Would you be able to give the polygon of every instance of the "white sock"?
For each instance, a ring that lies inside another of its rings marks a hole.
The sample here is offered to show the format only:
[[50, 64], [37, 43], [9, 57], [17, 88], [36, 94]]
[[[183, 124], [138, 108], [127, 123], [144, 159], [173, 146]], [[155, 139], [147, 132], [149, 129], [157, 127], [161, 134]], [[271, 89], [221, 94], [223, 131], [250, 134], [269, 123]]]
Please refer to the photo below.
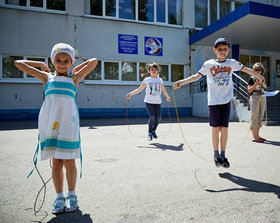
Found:
[[60, 197], [65, 197], [64, 192], [57, 194], [57, 198]]
[[[75, 191], [70, 191], [68, 192], [68, 196], [75, 195], [76, 197], [76, 191], [74, 190]], [[72, 199], [74, 198], [70, 198], [70, 200]]]

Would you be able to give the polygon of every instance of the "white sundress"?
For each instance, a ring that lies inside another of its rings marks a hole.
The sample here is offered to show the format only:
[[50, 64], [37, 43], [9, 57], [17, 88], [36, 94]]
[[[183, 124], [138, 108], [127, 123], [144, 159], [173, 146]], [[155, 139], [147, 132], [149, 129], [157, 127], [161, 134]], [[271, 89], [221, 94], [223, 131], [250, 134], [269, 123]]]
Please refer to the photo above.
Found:
[[80, 138], [80, 132], [79, 115], [76, 100], [76, 95], [77, 89], [74, 84], [72, 78], [61, 76], [51, 76], [48, 81], [44, 89], [45, 94], [45, 98], [39, 114], [39, 138], [41, 153], [41, 160], [45, 160], [50, 158], [63, 159], [75, 159], [81, 157]]

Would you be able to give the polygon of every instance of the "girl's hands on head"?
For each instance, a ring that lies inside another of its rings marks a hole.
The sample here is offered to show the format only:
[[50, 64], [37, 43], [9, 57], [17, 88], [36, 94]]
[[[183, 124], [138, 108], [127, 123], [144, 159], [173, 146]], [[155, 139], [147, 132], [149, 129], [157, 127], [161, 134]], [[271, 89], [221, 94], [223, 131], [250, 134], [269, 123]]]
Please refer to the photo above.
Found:
[[44, 62], [42, 62], [41, 69], [42, 71], [49, 72], [51, 71], [47, 64]]

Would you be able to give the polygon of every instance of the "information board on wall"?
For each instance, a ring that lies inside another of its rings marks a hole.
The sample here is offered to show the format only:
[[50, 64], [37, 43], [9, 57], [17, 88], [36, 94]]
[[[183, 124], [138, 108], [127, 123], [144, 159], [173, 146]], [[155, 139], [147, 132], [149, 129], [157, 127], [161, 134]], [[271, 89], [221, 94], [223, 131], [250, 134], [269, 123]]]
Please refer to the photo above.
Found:
[[118, 53], [125, 54], [138, 54], [138, 36], [136, 35], [118, 34]]

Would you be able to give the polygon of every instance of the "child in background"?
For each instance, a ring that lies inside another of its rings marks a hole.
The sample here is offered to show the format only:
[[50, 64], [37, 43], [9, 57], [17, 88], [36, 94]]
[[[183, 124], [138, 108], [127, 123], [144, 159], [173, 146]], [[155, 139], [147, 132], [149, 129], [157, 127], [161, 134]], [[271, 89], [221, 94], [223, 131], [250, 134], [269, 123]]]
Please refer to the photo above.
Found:
[[[81, 158], [80, 137], [80, 131], [79, 116], [76, 101], [76, 94], [78, 86], [81, 80], [95, 68], [97, 64], [97, 59], [90, 59], [81, 64], [73, 69], [72, 76], [67, 75], [75, 60], [75, 51], [70, 45], [63, 43], [58, 43], [52, 48], [51, 55], [51, 60], [55, 68], [54, 74], [49, 73], [50, 69], [45, 63], [36, 61], [22, 60], [15, 61], [15, 66], [22, 71], [42, 81], [45, 95], [45, 99], [39, 113], [39, 141], [41, 148], [41, 160], [52, 158], [52, 176], [53, 182], [57, 196], [53, 205], [52, 213], [57, 214], [65, 211], [71, 212], [78, 209], [76, 191], [75, 191], [77, 176], [77, 171], [74, 159]], [[68, 185], [68, 195], [66, 199], [63, 190], [63, 165], [66, 170], [66, 177]]]
[[[266, 90], [266, 86], [260, 84], [259, 80], [253, 77], [250, 77], [248, 84], [248, 92], [250, 95], [250, 101], [249, 99], [250, 104], [251, 116], [251, 131], [254, 139], [252, 140], [253, 142], [262, 143], [267, 140], [259, 136], [260, 127], [261, 128], [262, 126], [262, 120], [265, 112], [266, 104], [266, 97], [262, 97], [262, 90]], [[263, 76], [264, 76], [265, 70], [265, 69], [262, 63], [258, 62], [253, 65], [253, 70], [257, 73]], [[252, 122], [254, 118], [254, 122], [252, 124]], [[260, 99], [260, 104], [259, 102]]]
[[[226, 168], [230, 168], [230, 164], [225, 156], [228, 137], [228, 128], [230, 113], [230, 102], [233, 97], [233, 88], [232, 75], [233, 71], [242, 71], [257, 78], [262, 84], [265, 80], [263, 76], [246, 67], [234, 59], [225, 59], [230, 51], [228, 39], [224, 38], [220, 38], [215, 41], [213, 50], [217, 57], [216, 59], [211, 59], [205, 62], [202, 67], [198, 72], [198, 73], [187, 78], [174, 83], [174, 89], [180, 88], [184, 84], [194, 82], [198, 80], [203, 76], [207, 76], [208, 96], [208, 102], [210, 126], [212, 126], [212, 143], [214, 151], [214, 161], [216, 166], [218, 167], [222, 166]], [[219, 154], [219, 143], [221, 151]], [[219, 137], [219, 133], [221, 133], [220, 140]]]
[[166, 97], [168, 102], [170, 102], [171, 101], [169, 96], [164, 86], [163, 81], [159, 76], [159, 68], [158, 64], [154, 63], [151, 63], [146, 65], [149, 75], [150, 73], [150, 77], [146, 77], [143, 81], [139, 88], [127, 94], [126, 97], [128, 99], [133, 95], [140, 93], [146, 86], [146, 94], [144, 100], [148, 114], [149, 114], [148, 129], [148, 139], [150, 142], [153, 138], [156, 139], [158, 138], [156, 132], [156, 130], [159, 124], [161, 117], [161, 102], [162, 104], [161, 95], [161, 91], [163, 92]]

